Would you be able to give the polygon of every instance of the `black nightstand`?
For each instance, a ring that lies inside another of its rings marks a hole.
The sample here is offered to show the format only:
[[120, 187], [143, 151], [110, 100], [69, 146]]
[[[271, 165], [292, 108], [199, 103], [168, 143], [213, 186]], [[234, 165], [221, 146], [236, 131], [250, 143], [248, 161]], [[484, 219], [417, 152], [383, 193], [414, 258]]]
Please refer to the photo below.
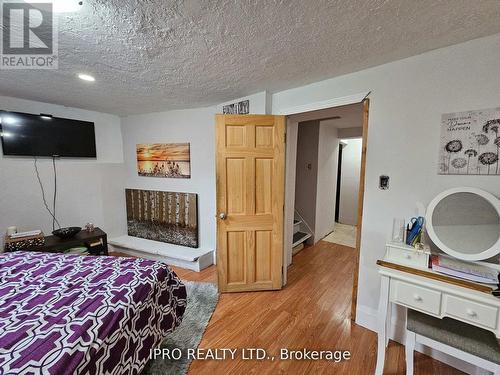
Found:
[[66, 250], [74, 247], [83, 246], [88, 247], [90, 255], [108, 255], [108, 251], [107, 234], [99, 228], [96, 228], [91, 232], [83, 230], [76, 234], [75, 236], [68, 239], [61, 239], [53, 235], [47, 236], [45, 238], [45, 245], [29, 249], [23, 249], [23, 251], [30, 251], [47, 252], [62, 253]]

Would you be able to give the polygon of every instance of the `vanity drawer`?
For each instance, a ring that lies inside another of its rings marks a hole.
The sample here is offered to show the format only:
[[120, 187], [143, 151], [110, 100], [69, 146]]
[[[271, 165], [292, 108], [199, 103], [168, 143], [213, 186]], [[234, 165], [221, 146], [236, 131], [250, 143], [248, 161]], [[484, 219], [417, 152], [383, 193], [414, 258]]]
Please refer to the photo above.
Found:
[[432, 314], [438, 315], [440, 314], [441, 296], [441, 292], [421, 287], [401, 281], [397, 280], [393, 282], [392, 299], [393, 301], [424, 312], [428, 312]]
[[483, 304], [466, 300], [459, 297], [449, 295], [445, 297], [445, 314], [448, 316], [457, 318], [477, 325], [481, 325], [496, 330], [498, 317], [498, 308], [493, 306]]
[[386, 256], [385, 258], [387, 261], [399, 264], [413, 266], [421, 268], [428, 268], [429, 258], [429, 254], [422, 252], [418, 252], [414, 249], [407, 249], [395, 247], [387, 246]]

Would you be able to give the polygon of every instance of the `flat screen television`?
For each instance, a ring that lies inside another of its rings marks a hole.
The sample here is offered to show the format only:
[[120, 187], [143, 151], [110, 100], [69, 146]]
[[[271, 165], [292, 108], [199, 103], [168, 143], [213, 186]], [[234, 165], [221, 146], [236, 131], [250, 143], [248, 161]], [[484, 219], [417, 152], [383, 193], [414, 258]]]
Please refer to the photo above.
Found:
[[12, 156], [81, 157], [96, 158], [96, 153], [95, 134], [94, 123], [90, 122], [77, 120], [54, 117], [46, 115], [38, 115], [14, 112], [0, 111], [0, 131], [2, 144], [3, 154]]

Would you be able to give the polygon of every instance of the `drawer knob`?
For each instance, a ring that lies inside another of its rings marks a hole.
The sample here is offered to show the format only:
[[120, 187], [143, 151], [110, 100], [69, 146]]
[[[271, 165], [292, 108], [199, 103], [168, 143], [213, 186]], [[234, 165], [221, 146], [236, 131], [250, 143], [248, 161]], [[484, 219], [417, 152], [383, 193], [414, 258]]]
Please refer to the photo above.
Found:
[[478, 314], [474, 311], [470, 309], [467, 309], [466, 312], [469, 317], [476, 317], [477, 315]]
[[415, 301], [420, 302], [422, 301], [422, 297], [420, 295], [416, 294], [414, 294], [413, 297]]
[[410, 254], [405, 254], [405, 258], [407, 259], [411, 259], [412, 258]]

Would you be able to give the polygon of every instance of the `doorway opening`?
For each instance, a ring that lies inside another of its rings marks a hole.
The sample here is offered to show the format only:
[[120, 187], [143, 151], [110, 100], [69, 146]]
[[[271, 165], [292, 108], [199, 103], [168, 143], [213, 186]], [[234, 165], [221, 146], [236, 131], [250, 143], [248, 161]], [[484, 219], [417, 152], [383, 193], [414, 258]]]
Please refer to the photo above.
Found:
[[[306, 249], [300, 256], [321, 247], [326, 256], [335, 256], [335, 247], [345, 252], [349, 249], [348, 261], [350, 266], [345, 269], [345, 278], [353, 279], [352, 319], [354, 319], [357, 290], [357, 283], [364, 186], [364, 167], [366, 160], [366, 148], [369, 99], [363, 101], [335, 107], [289, 115], [287, 121], [285, 206], [284, 245], [284, 268], [293, 265], [293, 257]], [[335, 245], [329, 240], [339, 233], [344, 241], [335, 240]], [[357, 164], [354, 169], [350, 164], [357, 160]], [[344, 189], [349, 189], [349, 194], [342, 193]], [[329, 252], [324, 252], [325, 248], [334, 249]], [[356, 182], [356, 188], [351, 187]], [[348, 228], [348, 234], [343, 230]], [[351, 177], [357, 174], [356, 179]]]
[[337, 168], [336, 202], [335, 205], [335, 223], [333, 231], [323, 239], [326, 241], [354, 248], [356, 247], [357, 224], [358, 202], [361, 162], [362, 141], [361, 137], [339, 139], [339, 152]]

